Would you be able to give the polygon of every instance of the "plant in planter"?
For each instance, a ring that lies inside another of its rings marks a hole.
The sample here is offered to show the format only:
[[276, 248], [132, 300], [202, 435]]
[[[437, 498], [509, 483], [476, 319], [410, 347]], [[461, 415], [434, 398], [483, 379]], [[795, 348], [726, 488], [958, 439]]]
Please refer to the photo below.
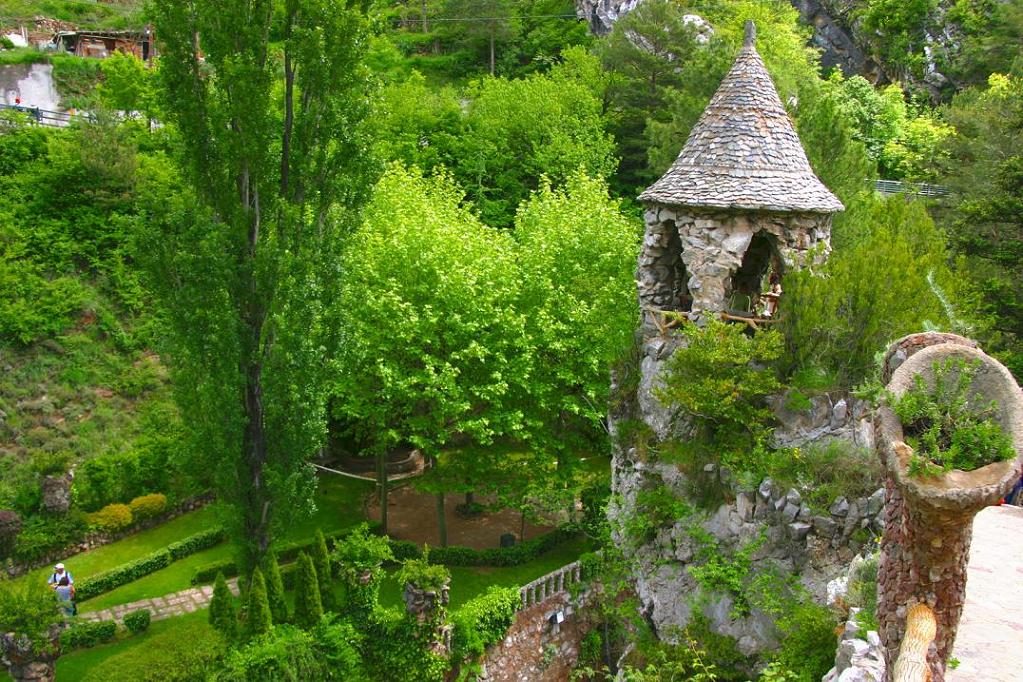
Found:
[[936, 476], [951, 470], [972, 471], [991, 463], [1015, 459], [1016, 453], [1011, 440], [994, 419], [998, 409], [997, 401], [982, 403], [972, 395], [972, 385], [982, 365], [979, 361], [969, 362], [955, 357], [934, 363], [932, 368], [933, 386], [928, 386], [920, 373], [913, 377], [913, 385], [899, 397], [891, 396], [891, 406], [902, 425], [906, 444], [913, 448], [909, 469], [911, 475]]
[[886, 491], [885, 528], [880, 547], [877, 618], [886, 661], [886, 681], [891, 677], [906, 635], [908, 613], [918, 605], [926, 606], [934, 616], [936, 635], [926, 660], [932, 682], [942, 682], [965, 600], [966, 574], [974, 516], [986, 506], [996, 503], [1019, 478], [1020, 461], [1016, 453], [1023, 452], [1023, 397], [1013, 377], [1004, 366], [975, 347], [935, 335], [933, 340], [915, 335], [894, 343], [888, 355], [908, 357], [893, 373], [887, 387], [889, 398], [878, 410], [878, 451], [884, 466]]

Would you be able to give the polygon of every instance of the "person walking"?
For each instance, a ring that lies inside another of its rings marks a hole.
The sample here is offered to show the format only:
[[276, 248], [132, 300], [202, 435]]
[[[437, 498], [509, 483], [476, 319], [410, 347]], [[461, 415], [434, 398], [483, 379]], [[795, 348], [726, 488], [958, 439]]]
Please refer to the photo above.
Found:
[[54, 571], [48, 579], [48, 584], [56, 592], [61, 608], [66, 616], [72, 616], [76, 614], [76, 608], [73, 600], [75, 595], [74, 580], [69, 571], [67, 571], [63, 563], [57, 563], [54, 567]]
[[74, 586], [74, 579], [70, 572], [66, 570], [64, 563], [57, 563], [54, 567], [54, 571], [48, 579], [47, 584], [55, 589], [60, 582], [62, 578], [66, 577], [70, 586]]

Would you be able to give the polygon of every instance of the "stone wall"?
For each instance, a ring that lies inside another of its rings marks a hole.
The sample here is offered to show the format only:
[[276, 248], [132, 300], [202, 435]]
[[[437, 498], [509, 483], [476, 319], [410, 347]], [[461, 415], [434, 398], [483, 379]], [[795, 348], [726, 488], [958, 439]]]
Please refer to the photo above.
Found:
[[[583, 621], [579, 616], [569, 594], [562, 592], [519, 612], [502, 642], [489, 650], [483, 661], [483, 672], [479, 679], [485, 682], [560, 682], [568, 679], [578, 659], [580, 644], [585, 633]], [[564, 621], [558, 625], [551, 624], [551, 617], [561, 611], [564, 615]]]
[[[704, 311], [723, 311], [733, 288], [733, 277], [739, 269], [755, 235], [761, 232], [770, 236], [774, 248], [786, 267], [807, 264], [812, 257], [819, 259], [825, 257], [830, 246], [830, 216], [823, 214], [786, 214], [718, 212], [697, 213], [690, 208], [654, 207], [648, 209], [645, 216], [647, 228], [639, 260], [638, 282], [641, 307], [661, 309], [678, 297], [672, 293], [681, 287], [691, 299], [691, 308], [694, 314]], [[687, 281], [679, 283], [672, 280], [682, 270], [672, 267], [674, 238], [673, 231], [677, 232]]]
[[85, 535], [81, 541], [51, 552], [35, 561], [18, 564], [9, 563], [3, 570], [11, 577], [17, 577], [37, 568], [54, 564], [58, 561], [66, 561], [75, 555], [119, 540], [142, 531], [161, 525], [177, 517], [205, 506], [213, 500], [212, 492], [186, 500], [165, 513], [137, 524], [128, 529], [114, 533], [98, 532], [91, 532]]
[[[753, 557], [752, 572], [772, 570], [797, 575], [817, 601], [824, 602], [829, 581], [844, 573], [850, 560], [871, 537], [881, 532], [884, 501], [883, 488], [864, 498], [834, 500], [827, 510], [812, 511], [799, 490], [784, 488], [767, 479], [752, 487], [736, 482], [730, 472], [709, 464], [698, 484], [721, 488], [725, 502], [699, 524], [717, 540], [721, 551], [728, 554], [764, 535], [766, 540]], [[672, 463], [659, 461], [652, 453], [658, 442], [687, 437], [687, 421], [654, 396], [664, 362], [684, 342], [678, 335], [666, 334], [646, 338], [642, 344], [638, 390], [622, 402], [610, 420], [613, 434], [624, 420], [641, 420], [651, 430], [654, 442], [648, 450], [616, 447], [612, 461], [612, 502], [608, 512], [614, 526], [634, 513], [638, 492], [665, 486], [681, 499], [689, 496], [694, 483]], [[650, 622], [661, 636], [670, 639], [673, 628], [689, 624], [699, 585], [689, 572], [700, 548], [689, 533], [692, 520], [686, 519], [658, 531], [655, 540], [628, 552], [637, 559], [636, 590]], [[803, 446], [841, 439], [868, 450], [874, 445], [873, 415], [867, 404], [843, 394], [814, 396], [809, 409], [796, 412], [786, 409], [781, 396], [771, 402], [780, 424], [775, 433], [779, 446]], [[777, 646], [779, 637], [770, 617], [756, 611], [745, 618], [731, 619], [733, 601], [730, 595], [718, 594], [705, 601], [704, 612], [716, 632], [733, 637], [746, 655]], [[620, 544], [632, 542], [619, 531], [614, 538]]]

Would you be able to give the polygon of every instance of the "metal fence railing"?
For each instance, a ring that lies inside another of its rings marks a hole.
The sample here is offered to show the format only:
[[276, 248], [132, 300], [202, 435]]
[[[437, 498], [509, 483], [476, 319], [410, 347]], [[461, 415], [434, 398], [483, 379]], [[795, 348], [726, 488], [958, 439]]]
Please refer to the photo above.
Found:
[[938, 198], [949, 196], [950, 192], [949, 188], [941, 185], [922, 183], [913, 183], [890, 180], [876, 180], [874, 183], [874, 190], [885, 195], [904, 194], [927, 197]]

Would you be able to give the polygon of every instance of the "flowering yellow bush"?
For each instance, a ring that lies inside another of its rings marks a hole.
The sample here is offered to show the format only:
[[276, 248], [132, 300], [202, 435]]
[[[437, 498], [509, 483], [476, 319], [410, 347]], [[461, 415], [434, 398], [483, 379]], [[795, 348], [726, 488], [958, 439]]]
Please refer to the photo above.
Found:
[[110, 504], [96, 512], [87, 515], [87, 519], [90, 524], [106, 531], [117, 531], [131, 526], [134, 520], [131, 509], [128, 505], [122, 504]]
[[167, 508], [167, 499], [165, 495], [160, 493], [153, 493], [134, 498], [128, 505], [133, 516], [136, 521], [152, 518], [162, 513]]

